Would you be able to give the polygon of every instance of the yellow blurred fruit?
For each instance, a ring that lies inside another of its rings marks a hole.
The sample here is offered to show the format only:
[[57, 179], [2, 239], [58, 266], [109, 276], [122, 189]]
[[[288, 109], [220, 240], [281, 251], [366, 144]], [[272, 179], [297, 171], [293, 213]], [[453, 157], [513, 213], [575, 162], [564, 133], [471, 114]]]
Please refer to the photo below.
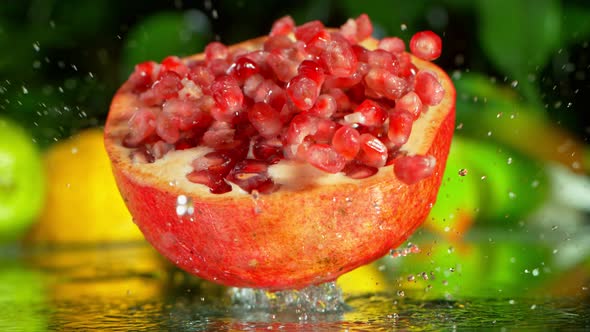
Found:
[[366, 265], [362, 266], [339, 277], [336, 282], [341, 288], [344, 293], [349, 295], [370, 294], [391, 291], [392, 287], [386, 278], [384, 273], [380, 271], [378, 266], [379, 261]]
[[57, 143], [48, 150], [44, 157], [44, 165], [46, 173], [47, 192], [46, 203], [38, 221], [33, 227], [27, 238], [29, 242], [39, 244], [77, 244], [136, 241], [144, 238], [134, 223], [117, 189], [103, 144], [103, 131], [97, 128], [86, 130], [68, 139]]

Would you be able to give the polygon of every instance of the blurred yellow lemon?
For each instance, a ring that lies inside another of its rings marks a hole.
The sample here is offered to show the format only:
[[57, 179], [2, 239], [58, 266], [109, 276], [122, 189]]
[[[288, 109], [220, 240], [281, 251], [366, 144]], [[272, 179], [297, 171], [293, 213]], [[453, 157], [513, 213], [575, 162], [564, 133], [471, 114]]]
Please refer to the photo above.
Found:
[[46, 173], [47, 191], [46, 203], [38, 221], [33, 227], [27, 239], [31, 242], [41, 244], [98, 243], [132, 241], [144, 238], [134, 223], [117, 189], [111, 170], [111, 166], [103, 145], [103, 133], [99, 128], [85, 130], [68, 139], [57, 143], [48, 150], [44, 157], [44, 165]]

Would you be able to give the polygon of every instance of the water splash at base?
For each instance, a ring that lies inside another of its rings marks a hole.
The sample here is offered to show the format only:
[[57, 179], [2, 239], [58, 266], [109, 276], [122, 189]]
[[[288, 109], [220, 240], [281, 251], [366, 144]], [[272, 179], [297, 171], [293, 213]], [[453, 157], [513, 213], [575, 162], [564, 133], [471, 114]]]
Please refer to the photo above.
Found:
[[346, 309], [341, 288], [333, 282], [323, 284], [312, 286], [299, 290], [292, 290], [272, 292], [259, 289], [245, 288], [230, 288], [228, 291], [233, 305], [245, 310], [264, 310], [277, 311], [294, 310], [305, 313], [326, 313], [341, 312]]

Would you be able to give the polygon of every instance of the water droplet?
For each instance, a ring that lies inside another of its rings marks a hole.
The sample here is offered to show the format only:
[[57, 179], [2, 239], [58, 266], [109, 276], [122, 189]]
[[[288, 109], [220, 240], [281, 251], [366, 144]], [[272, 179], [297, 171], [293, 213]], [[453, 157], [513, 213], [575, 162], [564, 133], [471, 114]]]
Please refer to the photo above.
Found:
[[398, 290], [397, 293], [398, 296], [403, 297], [405, 296], [405, 292], [402, 290]]
[[37, 41], [33, 43], [33, 49], [37, 52], [41, 51], [40, 50], [40, 48], [39, 41], [38, 43]]
[[188, 197], [184, 195], [180, 195], [177, 197], [176, 208], [176, 214], [181, 217], [185, 215], [190, 215], [194, 214], [194, 207], [191, 199]]
[[402, 23], [400, 26], [401, 31], [406, 31], [408, 27], [407, 26], [405, 23]]
[[510, 199], [514, 199], [516, 198], [516, 194], [514, 192], [510, 192], [509, 191], [508, 196]]
[[558, 229], [560, 227], [557, 225], [553, 225], [555, 226], [552, 226], [551, 230], [554, 231]]
[[507, 163], [508, 165], [512, 164], [513, 160], [512, 157], [510, 157], [507, 159]]
[[22, 86], [22, 90], [23, 94], [28, 94], [29, 91], [28, 90], [25, 86]]
[[442, 283], [444, 286], [448, 286], [448, 280], [443, 280]]
[[511, 299], [507, 302], [510, 302], [508, 303], [512, 305], [515, 304], [515, 300]]
[[454, 247], [452, 246], [451, 245], [448, 249], [448, 253], [453, 253], [454, 251]]
[[554, 249], [552, 252], [554, 254], [556, 254], [560, 251], [558, 249]]
[[536, 308], [536, 304], [532, 304], [534, 305], [531, 305], [530, 309], [533, 310], [537, 309]]
[[461, 176], [466, 176], [468, 174], [468, 170], [464, 168], [463, 168], [459, 170], [458, 174]]
[[519, 82], [517, 80], [513, 80], [515, 81], [512, 81], [510, 85], [514, 88], [516, 88], [518, 86]]
[[416, 281], [415, 280], [415, 276], [412, 274], [411, 274], [407, 277], [407, 281], [410, 282]]
[[539, 270], [540, 269], [536, 268], [532, 270], [532, 275], [536, 277], [537, 276], [539, 276]]

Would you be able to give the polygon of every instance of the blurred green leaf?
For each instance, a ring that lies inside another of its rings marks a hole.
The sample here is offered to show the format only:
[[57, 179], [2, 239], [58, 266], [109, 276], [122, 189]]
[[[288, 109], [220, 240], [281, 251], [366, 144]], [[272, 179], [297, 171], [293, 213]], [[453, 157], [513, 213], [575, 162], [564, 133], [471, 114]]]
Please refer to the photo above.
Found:
[[590, 10], [587, 8], [579, 6], [569, 6], [565, 5], [563, 9], [563, 36], [565, 40], [572, 41], [582, 41], [586, 39], [590, 36]]
[[561, 18], [562, 12], [560, 3], [556, 0], [527, 0], [523, 1], [505, 0], [479, 0], [479, 6], [480, 26], [479, 35], [482, 48], [493, 63], [507, 75], [512, 78], [517, 79], [522, 83], [528, 82], [527, 76], [545, 64], [551, 55], [560, 45], [561, 29]]
[[160, 13], [149, 17], [140, 22], [129, 31], [122, 53], [122, 64], [120, 73], [123, 80], [130, 74], [137, 63], [151, 60], [159, 62], [165, 57], [171, 55], [184, 56], [203, 51], [205, 44], [210, 40], [210, 24], [206, 16], [202, 13], [198, 11], [190, 11], [183, 13]]

